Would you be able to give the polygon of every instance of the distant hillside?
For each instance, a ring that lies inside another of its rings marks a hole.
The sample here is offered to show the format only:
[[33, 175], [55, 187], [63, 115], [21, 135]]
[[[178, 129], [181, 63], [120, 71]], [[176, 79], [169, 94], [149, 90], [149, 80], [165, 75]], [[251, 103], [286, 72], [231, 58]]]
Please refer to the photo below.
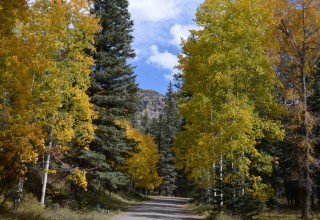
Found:
[[139, 118], [147, 112], [150, 118], [158, 118], [160, 113], [162, 112], [164, 105], [164, 95], [161, 94], [153, 90], [147, 90], [139, 89], [138, 93], [139, 107], [139, 114], [138, 116]]

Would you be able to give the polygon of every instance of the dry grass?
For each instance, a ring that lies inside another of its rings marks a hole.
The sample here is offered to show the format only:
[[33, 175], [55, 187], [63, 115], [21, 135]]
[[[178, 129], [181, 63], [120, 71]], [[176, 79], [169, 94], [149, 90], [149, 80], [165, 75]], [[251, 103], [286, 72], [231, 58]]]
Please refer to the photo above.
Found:
[[[266, 212], [262, 213], [259, 217], [259, 220], [294, 220], [301, 219], [301, 216], [300, 211], [288, 210], [279, 210], [277, 211], [274, 210]], [[318, 212], [314, 212], [312, 218], [312, 219], [316, 220], [320, 220], [320, 213]]]
[[[57, 204], [52, 204], [47, 208], [43, 208], [40, 204], [38, 200], [30, 194], [26, 194], [23, 199], [20, 205], [18, 213], [14, 213], [8, 208], [12, 206], [12, 204], [8, 203], [7, 206], [0, 209], [0, 220], [9, 220], [13, 219], [22, 220], [103, 220], [110, 219], [113, 215], [117, 214], [122, 211], [127, 209], [131, 205], [137, 203], [135, 202], [141, 201], [141, 197], [136, 197], [133, 195], [128, 195], [124, 193], [120, 193], [118, 194], [113, 194], [110, 196], [101, 196], [97, 199], [99, 199], [101, 203], [101, 207], [98, 207], [94, 210], [74, 211], [67, 207], [61, 207]], [[108, 206], [108, 209], [104, 208]]]
[[[269, 210], [264, 212], [258, 216], [255, 217], [255, 219], [264, 220], [294, 220], [301, 219], [301, 216], [300, 211], [296, 210], [284, 209], [279, 209], [277, 210]], [[235, 216], [229, 215], [225, 213], [222, 213], [212, 214], [211, 209], [212, 207], [208, 205], [204, 205], [202, 204], [198, 205], [192, 204], [187, 204], [186, 207], [194, 211], [199, 215], [203, 216], [207, 219], [212, 220], [239, 220], [242, 218]], [[313, 215], [312, 219], [315, 220], [320, 220], [320, 212], [314, 212]]]
[[218, 213], [214, 215], [211, 213], [212, 207], [209, 205], [201, 204], [197, 205], [190, 203], [189, 202], [186, 206], [187, 208], [192, 210], [199, 215], [205, 217], [206, 219], [215, 220], [240, 220], [240, 218], [236, 216], [232, 216], [225, 213]]

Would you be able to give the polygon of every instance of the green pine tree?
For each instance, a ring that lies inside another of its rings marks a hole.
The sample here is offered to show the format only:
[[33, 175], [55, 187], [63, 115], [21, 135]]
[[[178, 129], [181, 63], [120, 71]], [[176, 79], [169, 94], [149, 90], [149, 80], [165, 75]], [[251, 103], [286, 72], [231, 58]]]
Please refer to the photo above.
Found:
[[95, 65], [92, 72], [90, 95], [96, 111], [98, 112], [98, 117], [94, 122], [97, 128], [95, 137], [90, 147], [90, 151], [87, 151], [83, 157], [90, 162], [93, 168], [90, 177], [94, 186], [101, 188], [106, 188], [111, 191], [116, 189], [120, 186], [126, 184], [127, 180], [126, 176], [121, 172], [116, 170], [119, 166], [123, 165], [128, 152], [132, 149], [135, 144], [127, 139], [124, 128], [116, 124], [114, 120], [125, 119], [129, 119], [133, 120], [137, 107], [137, 91], [136, 76], [133, 72], [133, 68], [126, 60], [136, 57], [131, 45], [133, 38], [131, 34], [133, 25], [128, 9], [128, 0], [95, 0], [93, 12], [100, 18], [101, 29], [96, 36], [95, 46], [96, 52], [92, 53], [95, 60]]
[[176, 184], [177, 173], [174, 162], [174, 154], [172, 149], [175, 136], [179, 129], [181, 122], [178, 115], [177, 103], [174, 96], [173, 85], [170, 81], [167, 92], [165, 96], [165, 104], [162, 116], [159, 121], [159, 126], [160, 130], [158, 133], [159, 137], [155, 139], [158, 140], [159, 150], [161, 155], [159, 165], [159, 174], [163, 177], [163, 181], [160, 187], [160, 191], [165, 193], [167, 195], [172, 195], [177, 187]]

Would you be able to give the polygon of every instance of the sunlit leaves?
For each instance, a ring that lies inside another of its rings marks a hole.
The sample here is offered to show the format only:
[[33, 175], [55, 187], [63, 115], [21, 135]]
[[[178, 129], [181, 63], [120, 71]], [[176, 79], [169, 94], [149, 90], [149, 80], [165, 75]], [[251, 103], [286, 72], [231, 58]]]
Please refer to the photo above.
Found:
[[13, 180], [24, 177], [27, 170], [27, 164], [36, 162], [38, 158], [39, 154], [39, 149], [43, 149], [44, 141], [42, 131], [35, 125], [30, 125], [14, 124], [8, 129], [4, 131], [0, 132], [0, 171], [1, 173], [0, 180], [4, 179], [8, 179]]
[[[94, 35], [98, 30], [97, 18], [89, 13], [90, 2], [86, 0], [61, 1], [38, 0], [28, 6], [27, 1], [2, 1], [0, 5], [1, 17], [1, 25], [6, 25], [6, 29], [1, 28], [0, 35], [1, 40], [0, 49], [0, 69], [1, 73], [0, 88], [0, 127], [0, 136], [1, 164], [2, 174], [6, 173], [10, 166], [12, 178], [22, 178], [26, 171], [27, 163], [36, 162], [39, 154], [44, 152], [44, 145], [49, 146], [49, 134], [52, 129], [55, 149], [48, 149], [47, 153], [52, 153], [59, 157], [66, 152], [71, 152], [73, 147], [87, 147], [93, 138], [94, 128], [91, 122], [95, 114], [86, 92], [90, 83], [89, 74], [94, 60], [85, 53], [85, 49], [92, 49]], [[0, 178], [7, 178], [7, 175]]]
[[138, 187], [142, 187], [146, 189], [153, 189], [159, 186], [162, 181], [162, 177], [159, 177], [157, 171], [157, 165], [159, 161], [160, 156], [158, 152], [158, 148], [153, 139], [150, 135], [144, 134], [139, 132], [138, 130], [131, 127], [128, 122], [124, 121], [118, 121], [117, 123], [126, 128], [126, 132], [128, 139], [132, 139], [138, 142], [137, 148], [135, 152], [130, 152], [130, 157], [126, 161], [125, 166], [123, 167], [134, 182]]
[[22, 28], [24, 34], [24, 38], [28, 40], [35, 38], [38, 46], [37, 56], [45, 59], [47, 64], [42, 71], [36, 72], [34, 78], [35, 84], [33, 92], [36, 105], [36, 117], [43, 122], [43, 125], [48, 129], [54, 125], [54, 137], [56, 141], [63, 145], [69, 142], [77, 136], [76, 141], [83, 146], [87, 146], [93, 137], [93, 129], [91, 121], [94, 114], [92, 106], [86, 93], [90, 83], [89, 76], [91, 66], [93, 63], [93, 59], [86, 55], [84, 51], [86, 49], [92, 48], [94, 34], [98, 30], [98, 26], [94, 16], [83, 12], [89, 10], [89, 4], [86, 0], [68, 1], [36, 1], [33, 5], [32, 12], [32, 16], [28, 24]]
[[81, 170], [77, 167], [74, 169], [73, 169], [71, 174], [67, 176], [67, 179], [71, 181], [76, 185], [82, 187], [86, 192], [88, 183], [86, 177], [86, 172], [85, 170]]
[[[216, 179], [221, 177], [221, 173], [216, 170], [215, 165], [220, 164], [223, 168], [232, 167], [230, 173], [224, 173], [227, 182], [238, 185], [245, 181], [253, 183], [254, 176], [250, 173], [252, 162], [256, 160], [255, 167], [260, 172], [270, 173], [272, 158], [259, 152], [255, 147], [262, 139], [275, 140], [280, 140], [285, 136], [277, 119], [285, 111], [277, 103], [274, 95], [275, 87], [280, 85], [276, 78], [275, 70], [272, 66], [276, 60], [277, 47], [273, 47], [273, 38], [272, 34], [275, 27], [274, 8], [272, 1], [245, 0], [231, 1], [221, 1], [207, 0], [200, 7], [197, 13], [197, 24], [203, 28], [198, 31], [192, 31], [193, 35], [183, 44], [183, 53], [180, 57], [180, 68], [183, 73], [180, 106], [180, 113], [186, 120], [185, 131], [178, 134], [175, 149], [178, 164], [184, 167], [190, 178], [195, 180], [202, 187], [216, 186]], [[185, 93], [191, 96], [185, 97]]]
[[252, 180], [253, 183], [252, 186], [248, 191], [252, 196], [254, 198], [259, 200], [263, 202], [267, 202], [272, 195], [273, 195], [274, 191], [271, 187], [272, 186], [262, 183], [262, 181], [261, 177], [257, 176], [259, 177], [253, 177]]
[[33, 106], [31, 91], [32, 91], [32, 73], [35, 69], [32, 59], [34, 49], [32, 45], [27, 44], [19, 34], [18, 27], [29, 19], [29, 13], [26, 1], [1, 1], [0, 8], [1, 13], [0, 18], [1, 22], [0, 41], [0, 72], [1, 76], [0, 85], [0, 147], [1, 156], [0, 165], [1, 168], [0, 181], [8, 180], [15, 181], [19, 179], [23, 179], [26, 172], [28, 164], [37, 161], [38, 156], [44, 145], [44, 134], [40, 124], [34, 121], [32, 108]]

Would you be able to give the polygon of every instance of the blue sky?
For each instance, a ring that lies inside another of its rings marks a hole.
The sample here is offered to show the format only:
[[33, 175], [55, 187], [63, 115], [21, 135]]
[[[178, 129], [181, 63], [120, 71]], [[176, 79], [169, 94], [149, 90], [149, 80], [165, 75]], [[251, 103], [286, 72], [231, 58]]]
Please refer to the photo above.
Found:
[[181, 37], [186, 39], [189, 34], [188, 30], [197, 28], [194, 21], [196, 9], [201, 4], [203, 0], [129, 0], [129, 9], [131, 16], [135, 23], [133, 35], [135, 39], [132, 45], [136, 52], [136, 58], [130, 62], [136, 67], [135, 72], [137, 75], [137, 82], [140, 88], [147, 89], [153, 89], [163, 94], [166, 92], [169, 81], [172, 80], [172, 75], [178, 71], [172, 67], [178, 64], [177, 55], [181, 50], [180, 45], [179, 46]]

